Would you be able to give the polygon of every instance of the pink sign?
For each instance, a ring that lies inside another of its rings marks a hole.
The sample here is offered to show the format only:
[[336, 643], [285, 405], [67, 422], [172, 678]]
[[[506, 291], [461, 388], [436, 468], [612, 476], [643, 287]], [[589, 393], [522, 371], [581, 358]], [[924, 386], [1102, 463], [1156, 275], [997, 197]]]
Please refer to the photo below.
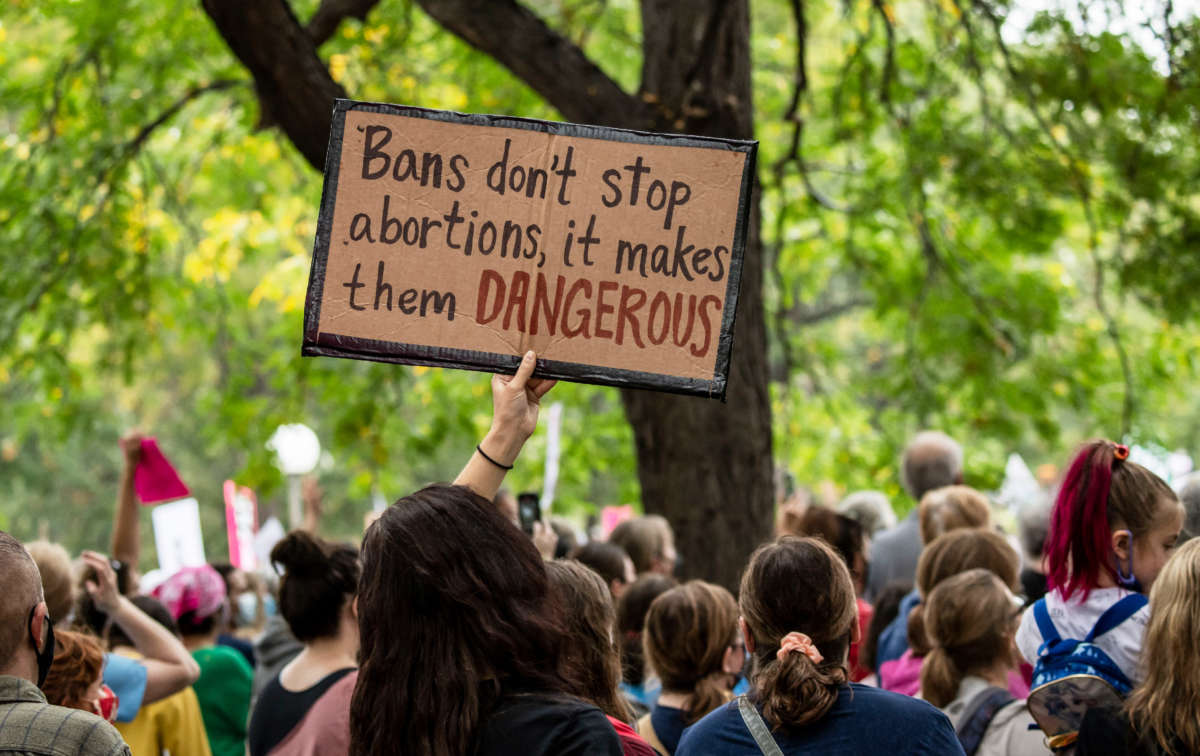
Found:
[[145, 505], [183, 498], [190, 495], [190, 491], [180, 478], [175, 469], [160, 450], [154, 437], [142, 439], [140, 460], [134, 471], [134, 487], [139, 500]]
[[607, 506], [602, 509], [601, 516], [601, 520], [604, 536], [607, 538], [610, 533], [623, 521], [631, 519], [634, 515], [633, 507], [630, 505], [622, 506]]
[[257, 521], [256, 498], [252, 490], [246, 487], [239, 487], [231, 480], [226, 480], [223, 485], [230, 561], [235, 567], [245, 570], [254, 570], [257, 566], [254, 540], [258, 525]]

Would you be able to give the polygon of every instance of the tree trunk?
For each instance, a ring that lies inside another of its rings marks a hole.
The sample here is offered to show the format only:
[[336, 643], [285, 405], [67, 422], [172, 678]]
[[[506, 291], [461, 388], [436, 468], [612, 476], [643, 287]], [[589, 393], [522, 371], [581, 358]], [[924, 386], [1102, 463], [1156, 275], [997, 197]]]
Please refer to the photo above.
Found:
[[[734, 589], [750, 552], [770, 536], [773, 518], [772, 447], [762, 287], [762, 256], [757, 195], [752, 203], [735, 328], [727, 402], [633, 390], [623, 392], [626, 414], [634, 430], [639, 476], [646, 511], [663, 514], [675, 527], [682, 562], [678, 576], [704, 578]], [[642, 0], [644, 51], [642, 98], [657, 104], [654, 129], [742, 139], [753, 138], [748, 0]]]
[[[450, 31], [510, 69], [571, 121], [632, 128], [746, 139], [753, 137], [748, 0], [643, 0], [643, 80], [640, 98], [624, 93], [582, 51], [515, 0], [417, 0], [425, 11]], [[679, 577], [702, 577], [734, 589], [749, 553], [771, 534], [773, 503], [771, 433], [757, 196], [752, 200], [726, 402], [643, 391], [622, 391], [626, 414], [633, 428], [645, 510], [666, 516], [674, 525], [681, 558]], [[315, 168], [323, 167], [333, 97], [343, 96], [317, 55], [312, 38], [297, 21], [284, 0], [202, 0], [221, 35], [253, 75], [264, 107]], [[368, 0], [325, 1], [321, 6], [331, 15], [365, 13], [374, 4]], [[311, 22], [318, 41], [332, 33], [334, 23], [325, 18]]]

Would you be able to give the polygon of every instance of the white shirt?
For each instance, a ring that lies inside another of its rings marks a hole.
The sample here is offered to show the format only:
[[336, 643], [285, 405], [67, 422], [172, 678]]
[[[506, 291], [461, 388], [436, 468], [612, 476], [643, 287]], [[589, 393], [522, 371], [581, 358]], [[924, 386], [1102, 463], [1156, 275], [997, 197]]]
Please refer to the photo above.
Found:
[[[1082, 593], [1077, 593], [1066, 603], [1058, 590], [1049, 591], [1045, 597], [1047, 611], [1057, 631], [1063, 639], [1084, 639], [1103, 613], [1115, 603], [1132, 592], [1119, 587], [1092, 589], [1086, 601], [1080, 601]], [[1149, 605], [1143, 607], [1125, 622], [1095, 640], [1095, 645], [1105, 652], [1132, 683], [1137, 684], [1143, 679], [1139, 664], [1146, 626], [1149, 619]], [[1044, 641], [1031, 607], [1023, 614], [1016, 638], [1018, 648], [1027, 661], [1036, 665], [1039, 648]]]

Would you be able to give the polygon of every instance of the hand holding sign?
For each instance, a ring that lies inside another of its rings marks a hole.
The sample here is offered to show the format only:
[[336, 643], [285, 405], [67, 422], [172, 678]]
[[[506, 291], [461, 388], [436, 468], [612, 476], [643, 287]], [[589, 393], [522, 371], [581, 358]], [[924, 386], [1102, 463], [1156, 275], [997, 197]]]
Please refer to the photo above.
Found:
[[654, 134], [532, 120], [456, 114], [395, 106], [337, 101], [305, 318], [304, 353], [499, 371], [514, 369], [525, 351], [539, 352], [538, 376], [720, 397], [725, 393], [756, 145], [752, 142]]

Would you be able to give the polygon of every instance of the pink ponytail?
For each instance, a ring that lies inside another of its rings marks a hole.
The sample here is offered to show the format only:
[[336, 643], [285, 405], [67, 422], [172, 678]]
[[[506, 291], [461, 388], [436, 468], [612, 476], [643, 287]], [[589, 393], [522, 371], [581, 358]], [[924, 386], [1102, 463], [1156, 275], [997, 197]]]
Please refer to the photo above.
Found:
[[1108, 515], [1108, 502], [1112, 480], [1115, 445], [1107, 441], [1096, 441], [1085, 446], [1072, 461], [1056, 499], [1046, 548], [1048, 586], [1052, 589], [1058, 589], [1065, 599], [1082, 590], [1085, 601], [1092, 588], [1097, 587], [1101, 568], [1112, 572], [1109, 555], [1111, 551]]

